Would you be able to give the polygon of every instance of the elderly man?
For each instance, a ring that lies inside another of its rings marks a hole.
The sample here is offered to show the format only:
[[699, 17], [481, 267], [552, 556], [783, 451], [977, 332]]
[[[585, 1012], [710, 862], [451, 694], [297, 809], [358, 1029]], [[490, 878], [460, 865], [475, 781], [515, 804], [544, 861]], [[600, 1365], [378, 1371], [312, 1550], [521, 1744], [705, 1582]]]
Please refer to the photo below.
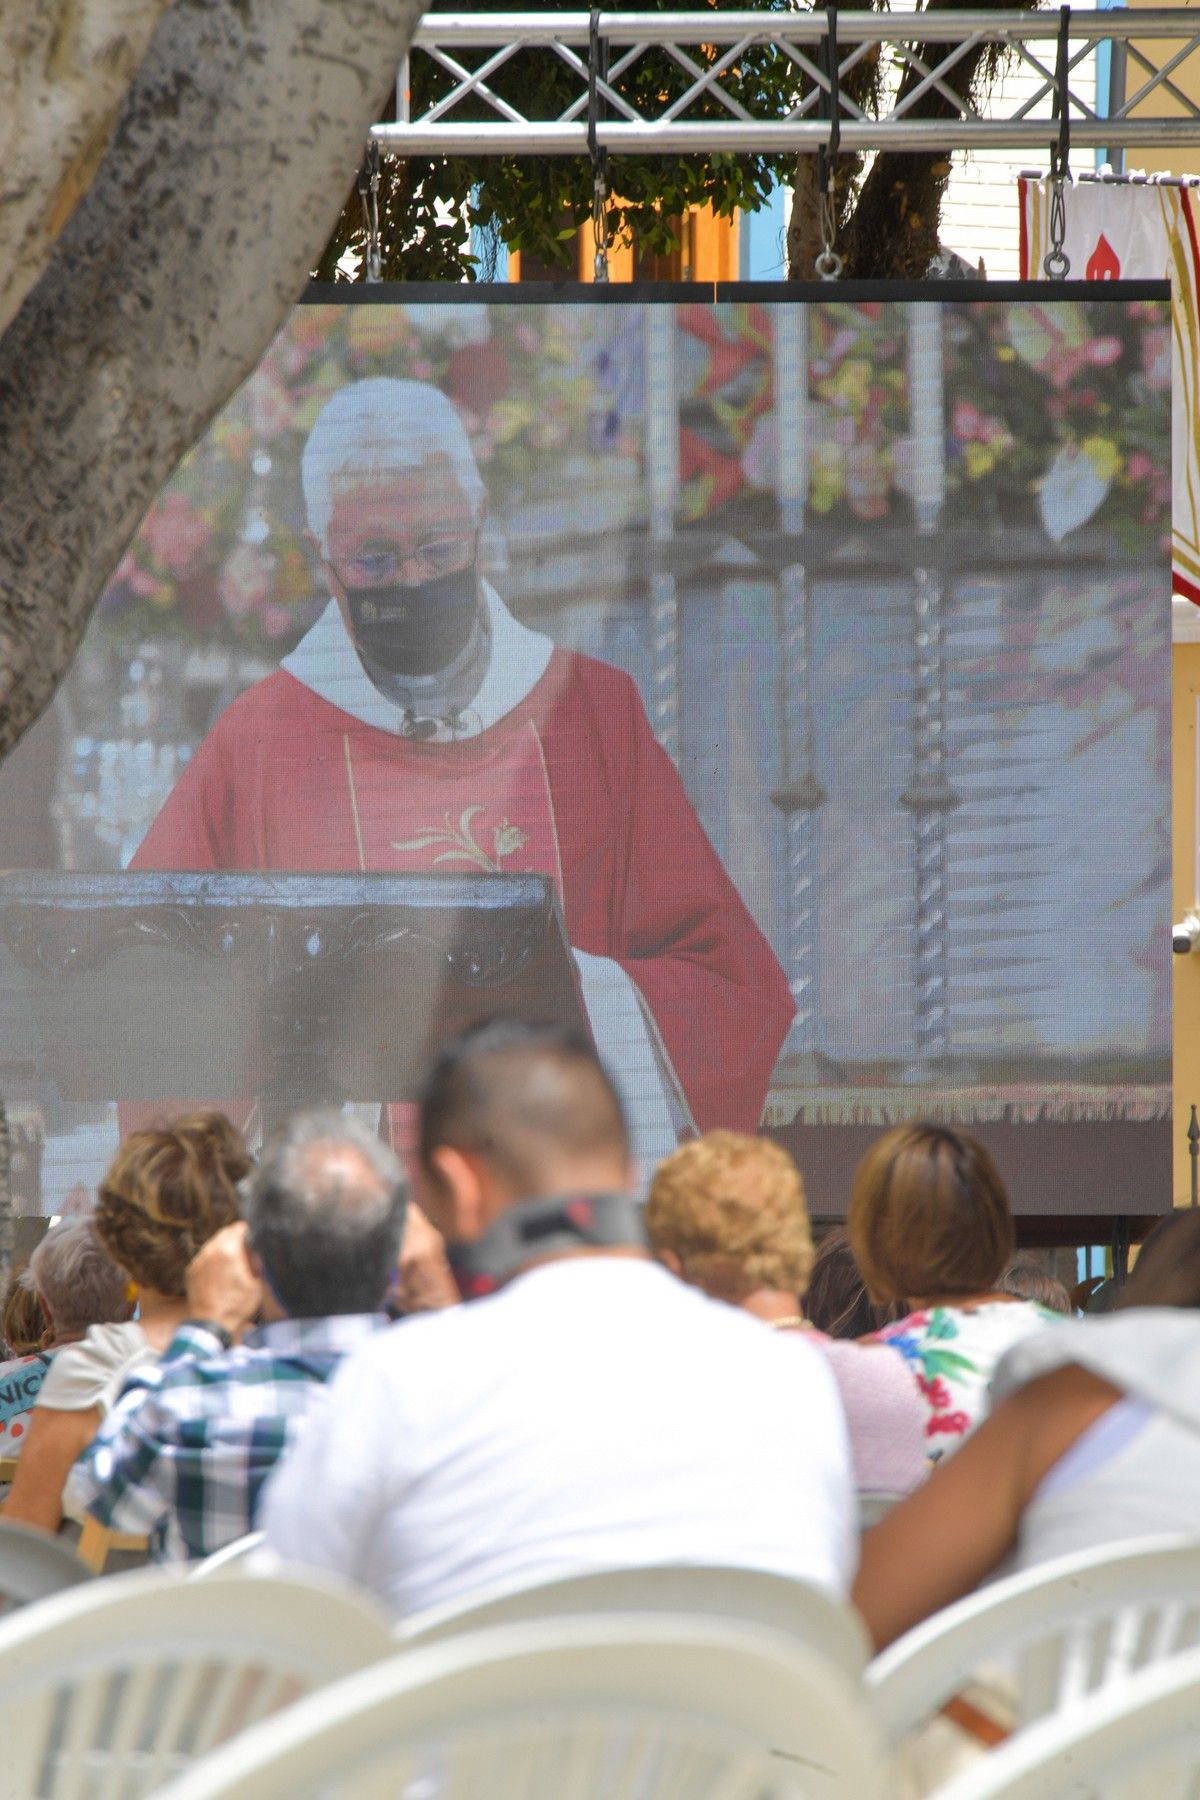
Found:
[[406, 1323], [350, 1358], [331, 1387], [321, 1429], [308, 1432], [276, 1471], [264, 1498], [262, 1521], [268, 1542], [286, 1560], [326, 1568], [361, 1583], [404, 1615], [497, 1588], [592, 1570], [682, 1562], [776, 1571], [844, 1594], [855, 1558], [855, 1506], [845, 1425], [832, 1376], [818, 1352], [688, 1288], [651, 1260], [645, 1247], [619, 1099], [590, 1046], [567, 1032], [496, 1021], [449, 1048], [432, 1074], [421, 1108], [421, 1159], [428, 1209], [444, 1234], [466, 1303]]
[[632, 1113], [637, 1153], [651, 1161], [694, 1127], [756, 1128], [772, 1071], [794, 1010], [785, 976], [706, 838], [673, 765], [654, 738], [633, 680], [607, 664], [561, 649], [515, 620], [478, 570], [486, 498], [465, 431], [449, 399], [424, 383], [372, 378], [340, 390], [319, 414], [303, 454], [302, 477], [310, 534], [331, 599], [317, 623], [281, 666], [229, 707], [194, 757], [135, 855], [137, 869], [528, 872], [547, 873], [558, 888], [589, 1020]]
[[[296, 1116], [245, 1184], [244, 1219], [211, 1238], [189, 1265], [186, 1280], [192, 1318], [181, 1326], [159, 1364], [137, 1371], [67, 1480], [68, 1508], [122, 1532], [150, 1535], [161, 1561], [204, 1557], [252, 1529], [261, 1483], [298, 1430], [339, 1361], [385, 1323], [384, 1301], [397, 1266], [405, 1218], [406, 1188], [396, 1157], [354, 1119], [335, 1113]], [[256, 1316], [258, 1327], [241, 1336]]]

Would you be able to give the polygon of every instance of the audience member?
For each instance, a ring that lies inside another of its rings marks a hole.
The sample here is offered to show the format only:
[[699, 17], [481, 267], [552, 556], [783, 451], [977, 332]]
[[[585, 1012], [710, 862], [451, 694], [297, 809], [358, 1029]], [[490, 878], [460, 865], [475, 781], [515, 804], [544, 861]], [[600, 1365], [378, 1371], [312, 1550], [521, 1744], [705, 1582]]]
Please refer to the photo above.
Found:
[[870, 1335], [903, 1316], [904, 1308], [896, 1304], [875, 1305], [870, 1298], [844, 1228], [836, 1227], [827, 1232], [816, 1249], [805, 1302], [805, 1314], [813, 1326], [831, 1338], [856, 1340]]
[[37, 1294], [29, 1280], [26, 1265], [12, 1271], [5, 1295], [0, 1329], [7, 1357], [13, 1359], [34, 1354], [42, 1348], [49, 1326]]
[[931, 1462], [941, 1461], [957, 1449], [987, 1411], [991, 1378], [1002, 1354], [1020, 1338], [1062, 1317], [1039, 1303], [998, 1291], [997, 1282], [1014, 1249], [1015, 1234], [1008, 1196], [985, 1147], [966, 1135], [933, 1124], [911, 1124], [886, 1133], [869, 1150], [856, 1171], [847, 1214], [848, 1238], [873, 1302], [905, 1301], [908, 1315], [876, 1334], [910, 1359], [928, 1406], [927, 1449]]
[[1020, 1299], [1035, 1301], [1052, 1311], [1069, 1317], [1074, 1311], [1070, 1296], [1062, 1283], [1033, 1261], [1014, 1260], [1006, 1267], [997, 1283], [997, 1290]]
[[[386, 1323], [383, 1304], [398, 1261], [404, 1227], [405, 1183], [393, 1153], [352, 1118], [331, 1112], [295, 1116], [243, 1187], [243, 1221], [224, 1228], [202, 1248], [185, 1273], [190, 1317], [176, 1332], [160, 1363], [137, 1371], [67, 1481], [71, 1507], [121, 1532], [149, 1535], [161, 1561], [205, 1557], [253, 1528], [262, 1481], [298, 1431], [340, 1360]], [[313, 1431], [318, 1455], [325, 1433]], [[360, 1445], [360, 1456], [383, 1447]], [[256, 1315], [262, 1323], [241, 1336]]]
[[1019, 1570], [1070, 1552], [1168, 1533], [1194, 1534], [1200, 1495], [1200, 1322], [1194, 1312], [1168, 1305], [1115, 1312], [1102, 1318], [1062, 1322], [1056, 1330], [1027, 1337], [1007, 1352], [994, 1378], [995, 1410], [954, 1458], [866, 1536], [855, 1596], [878, 1646], [884, 1645], [925, 1617], [976, 1587], [1002, 1565]]
[[[924, 1444], [926, 1409], [908, 1364], [892, 1348], [839, 1341], [811, 1329], [800, 1310], [812, 1261], [812, 1245], [802, 1179], [794, 1162], [780, 1146], [763, 1138], [716, 1130], [682, 1146], [660, 1164], [652, 1180], [646, 1211], [647, 1232], [656, 1255], [673, 1272], [719, 1301], [738, 1306], [780, 1331], [802, 1333], [823, 1352], [837, 1381], [846, 1414], [860, 1500], [875, 1503], [911, 1491], [927, 1474]], [[803, 1432], [805, 1421], [798, 1412], [794, 1427]]]
[[52, 1227], [36, 1246], [15, 1291], [29, 1303], [23, 1308], [11, 1292], [5, 1311], [5, 1330], [14, 1357], [0, 1365], [0, 1456], [16, 1458], [26, 1442], [29, 1415], [40, 1393], [53, 1356], [65, 1345], [76, 1343], [92, 1325], [120, 1321], [128, 1316], [127, 1277], [102, 1247], [89, 1220], [77, 1220]]
[[1129, 1277], [1115, 1293], [1111, 1310], [1117, 1311], [1146, 1306], [1200, 1308], [1200, 1212], [1188, 1208], [1168, 1214], [1158, 1221], [1142, 1244]]
[[100, 1242], [136, 1285], [137, 1317], [126, 1322], [94, 1324], [81, 1341], [58, 1354], [44, 1381], [32, 1413], [20, 1467], [6, 1507], [6, 1517], [54, 1531], [61, 1524], [63, 1484], [73, 1461], [90, 1441], [129, 1373], [140, 1364], [153, 1361], [167, 1346], [188, 1312], [183, 1273], [198, 1249], [217, 1231], [237, 1218], [237, 1185], [253, 1164], [234, 1126], [220, 1113], [200, 1111], [158, 1129], [135, 1132], [123, 1142], [101, 1186], [92, 1221]]
[[389, 1298], [389, 1314], [401, 1318], [458, 1304], [460, 1295], [447, 1259], [442, 1238], [417, 1204], [410, 1200], [407, 1210], [404, 1237], [398, 1265]]
[[592, 1569], [685, 1562], [775, 1570], [843, 1594], [854, 1562], [853, 1487], [844, 1421], [831, 1374], [814, 1347], [784, 1342], [751, 1318], [683, 1286], [648, 1256], [620, 1102], [590, 1043], [564, 1030], [494, 1022], [446, 1049], [430, 1076], [420, 1110], [419, 1150], [427, 1211], [444, 1236], [466, 1304], [403, 1323], [351, 1358], [333, 1381], [321, 1429], [307, 1432], [267, 1485], [261, 1516], [268, 1542], [288, 1561], [316, 1565], [357, 1581], [405, 1614], [484, 1591]]

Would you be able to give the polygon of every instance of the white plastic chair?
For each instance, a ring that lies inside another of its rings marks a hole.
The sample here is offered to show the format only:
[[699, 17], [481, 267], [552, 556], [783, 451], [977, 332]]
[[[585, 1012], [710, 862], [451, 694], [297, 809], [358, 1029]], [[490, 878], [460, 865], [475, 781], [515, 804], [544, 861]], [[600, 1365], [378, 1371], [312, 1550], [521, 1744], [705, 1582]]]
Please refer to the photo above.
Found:
[[262, 1548], [264, 1540], [264, 1532], [257, 1530], [245, 1534], [192, 1565], [189, 1570], [190, 1579], [205, 1579], [214, 1574], [233, 1569], [241, 1570], [241, 1566], [253, 1559]]
[[757, 1623], [779, 1629], [795, 1642], [810, 1646], [857, 1681], [866, 1665], [870, 1646], [862, 1621], [851, 1608], [810, 1585], [770, 1572], [719, 1566], [674, 1565], [657, 1567], [626, 1568], [569, 1576], [531, 1586], [503, 1588], [460, 1603], [451, 1603], [400, 1622], [395, 1636], [406, 1645], [423, 1644], [490, 1626], [583, 1615], [649, 1613], [700, 1615], [711, 1619]]
[[231, 1574], [196, 1583], [162, 1570], [113, 1576], [52, 1597], [0, 1621], [0, 1742], [4, 1743], [2, 1792], [31, 1800], [136, 1800], [169, 1779], [196, 1756], [314, 1689], [395, 1651], [387, 1620], [367, 1601], [332, 1585], [294, 1577], [270, 1580]]
[[977, 1668], [999, 1664], [1012, 1669], [1019, 1730], [1129, 1676], [1132, 1671], [1200, 1645], [1200, 1541], [1173, 1537], [1146, 1540], [1114, 1553], [1111, 1547], [1062, 1558], [987, 1586], [940, 1612], [902, 1637], [869, 1665], [864, 1679], [885, 1741], [894, 1746], [963, 1688]]
[[1200, 1789], [1200, 1651], [1191, 1650], [1133, 1674], [1118, 1688], [1106, 1688], [1061, 1714], [1040, 1721], [985, 1757], [974, 1767], [937, 1790], [936, 1800], [1063, 1800], [1067, 1796], [1087, 1796], [1087, 1800], [1190, 1800]]
[[92, 1571], [83, 1563], [69, 1544], [33, 1527], [0, 1519], [0, 1616], [92, 1579]]
[[161, 1794], [158, 1800], [295, 1800], [336, 1794], [339, 1800], [500, 1800], [780, 1800], [871, 1800], [880, 1792], [878, 1739], [860, 1695], [840, 1670], [764, 1626], [642, 1615], [551, 1620], [502, 1626], [413, 1649], [324, 1691], [196, 1764]]

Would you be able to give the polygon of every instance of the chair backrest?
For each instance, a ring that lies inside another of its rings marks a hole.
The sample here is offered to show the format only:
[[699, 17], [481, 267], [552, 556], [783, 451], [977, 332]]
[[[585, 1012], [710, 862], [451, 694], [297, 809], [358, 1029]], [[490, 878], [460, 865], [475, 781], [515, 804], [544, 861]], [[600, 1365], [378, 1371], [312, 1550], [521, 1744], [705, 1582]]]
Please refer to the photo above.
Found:
[[227, 1569], [238, 1568], [252, 1558], [263, 1547], [264, 1537], [263, 1531], [252, 1531], [238, 1538], [191, 1566], [189, 1572], [191, 1579], [203, 1579]]
[[33, 1527], [0, 1519], [0, 1616], [90, 1580], [93, 1572], [79, 1559], [72, 1546]]
[[767, 1627], [690, 1617], [633, 1614], [546, 1620], [499, 1626], [411, 1650], [319, 1694], [194, 1766], [158, 1800], [297, 1800], [334, 1790], [341, 1800], [364, 1800], [384, 1793], [495, 1800], [498, 1795], [552, 1797], [556, 1800], [719, 1800], [874, 1800], [881, 1774], [877, 1736], [858, 1690], [839, 1669]]
[[698, 1614], [706, 1618], [760, 1623], [781, 1630], [798, 1643], [810, 1645], [857, 1681], [865, 1666], [870, 1647], [860, 1618], [849, 1607], [817, 1589], [791, 1578], [766, 1572], [718, 1566], [676, 1565], [599, 1571], [518, 1588], [512, 1587], [414, 1616], [397, 1627], [396, 1637], [405, 1644], [430, 1643], [483, 1627], [572, 1616], [640, 1612]]
[[1001, 1663], [1014, 1674], [1018, 1726], [1022, 1728], [1126, 1677], [1135, 1670], [1200, 1644], [1200, 1540], [1160, 1537], [1114, 1552], [1111, 1547], [1062, 1558], [984, 1587], [906, 1634], [870, 1664], [865, 1679], [884, 1738], [893, 1745], [958, 1692], [976, 1669]]
[[1200, 1651], [1192, 1650], [1134, 1673], [1121, 1687], [1110, 1687], [1029, 1728], [983, 1758], [962, 1775], [937, 1789], [937, 1800], [1061, 1800], [1065, 1794], [1087, 1796], [1089, 1800], [1191, 1800], [1200, 1790]]
[[49, 1598], [0, 1622], [0, 1740], [4, 1745], [4, 1792], [46, 1800], [140, 1799], [179, 1772], [189, 1761], [288, 1703], [395, 1650], [387, 1620], [368, 1601], [328, 1582], [228, 1575], [193, 1584], [172, 1569], [113, 1576]]

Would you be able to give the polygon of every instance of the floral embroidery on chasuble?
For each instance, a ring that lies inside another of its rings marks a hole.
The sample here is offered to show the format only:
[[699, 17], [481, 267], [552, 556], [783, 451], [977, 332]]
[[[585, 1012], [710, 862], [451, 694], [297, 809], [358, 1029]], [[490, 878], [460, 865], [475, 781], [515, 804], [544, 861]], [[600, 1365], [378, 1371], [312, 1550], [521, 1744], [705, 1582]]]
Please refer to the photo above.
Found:
[[426, 871], [446, 874], [479, 873], [541, 873], [553, 877], [562, 899], [562, 873], [557, 829], [541, 738], [533, 721], [527, 716], [512, 728], [501, 727], [462, 742], [429, 744], [358, 731], [344, 733], [342, 799], [346, 817], [337, 837], [345, 843], [348, 824], [352, 849], [348, 866], [371, 870]]

